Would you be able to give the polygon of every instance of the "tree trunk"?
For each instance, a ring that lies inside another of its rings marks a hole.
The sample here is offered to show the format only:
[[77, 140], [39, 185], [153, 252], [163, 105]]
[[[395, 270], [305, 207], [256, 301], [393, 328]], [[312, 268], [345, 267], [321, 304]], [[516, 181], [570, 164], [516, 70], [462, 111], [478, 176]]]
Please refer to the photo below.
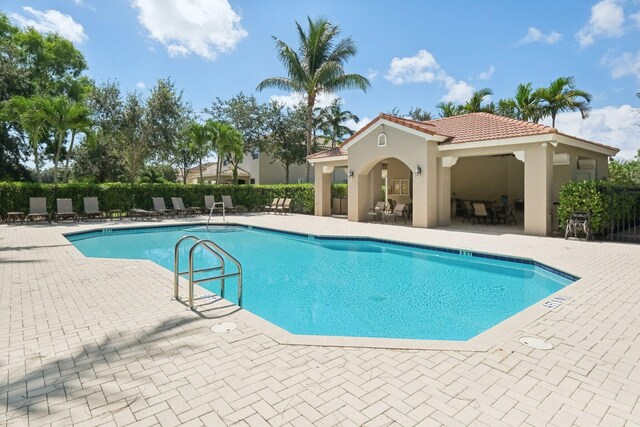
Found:
[[551, 112], [552, 120], [552, 127], [555, 128], [556, 113], [555, 112]]
[[233, 184], [236, 185], [238, 184], [238, 170], [237, 172], [238, 167], [237, 164], [233, 163]]
[[203, 184], [203, 173], [202, 162], [202, 158], [199, 158], [199, 168], [200, 180], [200, 184]]
[[68, 182], [69, 168], [70, 159], [71, 157], [75, 139], [76, 135], [76, 131], [72, 131], [71, 136], [70, 146], [68, 151], [65, 165], [63, 182], [66, 183]]
[[217, 185], [220, 184], [220, 181], [222, 164], [219, 152], [216, 166], [216, 183]]
[[53, 181], [54, 183], [58, 183], [58, 166], [63, 140], [63, 135], [61, 132], [58, 136], [58, 144], [54, 158], [53, 177]]
[[285, 163], [285, 183], [288, 184], [289, 184], [289, 171], [290, 167], [289, 163]]
[[[306, 148], [307, 156], [312, 155], [312, 145], [313, 123], [313, 110], [315, 102], [315, 94], [307, 94], [307, 107], [306, 140]], [[310, 182], [310, 166], [309, 162], [306, 162], [306, 182]]]
[[34, 161], [36, 173], [37, 181], [40, 185], [42, 182], [42, 180], [40, 168], [40, 162], [38, 148], [37, 142], [34, 147]]

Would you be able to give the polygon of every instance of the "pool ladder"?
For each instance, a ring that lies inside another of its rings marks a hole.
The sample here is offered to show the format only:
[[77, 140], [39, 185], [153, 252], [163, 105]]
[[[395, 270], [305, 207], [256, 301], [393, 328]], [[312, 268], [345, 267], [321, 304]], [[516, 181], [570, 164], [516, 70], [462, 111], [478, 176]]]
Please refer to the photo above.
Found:
[[222, 202], [214, 202], [212, 205], [209, 213], [207, 222], [206, 227], [207, 233], [209, 230], [209, 226], [211, 218], [216, 207], [217, 206], [222, 206], [222, 218], [223, 222], [226, 221], [225, 216], [225, 204]]
[[[221, 297], [224, 298], [225, 288], [225, 279], [238, 276], [238, 305], [242, 308], [242, 266], [239, 261], [211, 240], [205, 239], [199, 239], [192, 235], [188, 235], [181, 238], [176, 244], [174, 250], [174, 295], [173, 299], [180, 300], [179, 291], [179, 278], [186, 275], [189, 281], [188, 298], [188, 305], [189, 309], [194, 310], [194, 284], [219, 280], [221, 281]], [[205, 249], [217, 258], [219, 262], [218, 266], [194, 270], [194, 255], [197, 248], [201, 247]], [[180, 271], [179, 252], [182, 243], [188, 240], [196, 241], [189, 250], [188, 267], [188, 271]], [[231, 273], [225, 273], [225, 260], [225, 256], [237, 266], [237, 272]], [[195, 273], [211, 272], [213, 271], [220, 272], [213, 276], [199, 279], [195, 279]]]

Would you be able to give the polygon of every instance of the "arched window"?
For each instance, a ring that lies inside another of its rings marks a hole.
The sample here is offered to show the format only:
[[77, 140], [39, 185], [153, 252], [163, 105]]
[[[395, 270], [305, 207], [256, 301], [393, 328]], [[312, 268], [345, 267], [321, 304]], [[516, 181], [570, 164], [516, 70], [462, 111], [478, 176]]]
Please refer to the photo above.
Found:
[[378, 147], [383, 147], [387, 146], [387, 139], [386, 134], [382, 133], [380, 133], [378, 137]]

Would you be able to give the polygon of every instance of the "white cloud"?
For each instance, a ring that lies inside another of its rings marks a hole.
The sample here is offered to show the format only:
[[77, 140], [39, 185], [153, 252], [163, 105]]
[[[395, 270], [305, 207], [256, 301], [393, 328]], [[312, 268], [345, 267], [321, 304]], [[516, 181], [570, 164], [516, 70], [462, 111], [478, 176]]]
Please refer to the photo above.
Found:
[[550, 32], [552, 33], [545, 34], [539, 29], [535, 27], [529, 27], [526, 35], [519, 41], [519, 45], [537, 42], [540, 42], [548, 44], [555, 44], [562, 38], [562, 34], [555, 31]]
[[473, 87], [464, 81], [456, 79], [445, 72], [432, 54], [425, 50], [420, 50], [415, 56], [402, 58], [394, 57], [391, 62], [389, 70], [385, 78], [392, 83], [397, 85], [407, 83], [425, 82], [430, 83], [436, 81], [441, 82], [448, 91], [442, 98], [443, 101], [466, 102], [470, 97], [473, 92]]
[[[613, 146], [621, 150], [617, 157], [628, 159], [633, 158], [640, 147], [640, 115], [637, 110], [626, 104], [618, 107], [609, 106], [592, 110], [589, 118], [583, 120], [579, 112], [560, 113], [556, 119], [556, 127], [561, 132], [586, 139], [595, 142]], [[549, 126], [552, 120], [548, 119], [543, 122]]]
[[148, 30], [150, 38], [159, 42], [166, 47], [170, 56], [184, 56], [190, 54], [195, 54], [210, 60], [215, 59], [218, 54], [231, 52], [239, 42], [246, 37], [247, 33], [240, 24], [241, 18], [233, 9], [227, 0], [131, 0], [132, 6], [138, 10], [138, 21]]
[[367, 74], [367, 78], [370, 80], [375, 80], [379, 74], [377, 70], [373, 69], [368, 69]]
[[[306, 97], [304, 95], [297, 93], [293, 93], [286, 95], [272, 95], [269, 99], [271, 101], [275, 101], [285, 106], [292, 107], [297, 105], [304, 101]], [[316, 99], [315, 106], [322, 108], [330, 105], [333, 100], [337, 98], [337, 95], [330, 93], [320, 93]]]
[[623, 9], [618, 0], [602, 0], [591, 8], [591, 14], [589, 22], [579, 30], [576, 36], [581, 47], [585, 47], [591, 45], [597, 37], [620, 37], [624, 32], [623, 26], [625, 17]]
[[604, 57], [602, 61], [603, 63], [611, 68], [611, 74], [613, 78], [619, 78], [630, 75], [636, 77], [640, 82], [640, 49], [635, 54], [631, 52], [626, 52], [619, 56], [614, 58], [608, 57]]
[[490, 79], [493, 75], [496, 69], [495, 66], [491, 65], [487, 71], [482, 72], [478, 74], [478, 79], [482, 80], [486, 80]]
[[447, 93], [440, 99], [445, 102], [451, 101], [458, 103], [464, 103], [470, 99], [474, 91], [474, 88], [464, 81], [460, 80], [457, 80], [450, 76], [447, 76], [444, 81], [444, 84], [447, 89]]
[[135, 86], [137, 87], [135, 88], [141, 89], [141, 90], [146, 88], [146, 84], [142, 81], [138, 81], [140, 82], [137, 82]]
[[405, 58], [394, 57], [391, 62], [389, 70], [385, 78], [395, 84], [399, 84], [419, 82], [433, 82], [436, 78], [436, 73], [440, 70], [440, 66], [437, 62], [432, 54], [425, 50], [420, 50], [417, 54], [411, 57], [403, 57]]
[[358, 123], [354, 123], [356, 122], [352, 120], [349, 120], [345, 122], [345, 126], [356, 132], [361, 129], [369, 123], [372, 119], [368, 117], [364, 116], [366, 117], [362, 117]]
[[634, 23], [635, 27], [640, 28], [640, 12], [634, 14], [631, 14], [629, 17], [633, 23]]
[[27, 14], [31, 15], [31, 18], [15, 13], [11, 13], [10, 16], [15, 22], [21, 26], [34, 28], [36, 31], [44, 33], [56, 33], [74, 43], [80, 44], [87, 39], [83, 26], [75, 21], [71, 16], [62, 13], [56, 10], [52, 10], [40, 11], [30, 7], [26, 6], [22, 8]]

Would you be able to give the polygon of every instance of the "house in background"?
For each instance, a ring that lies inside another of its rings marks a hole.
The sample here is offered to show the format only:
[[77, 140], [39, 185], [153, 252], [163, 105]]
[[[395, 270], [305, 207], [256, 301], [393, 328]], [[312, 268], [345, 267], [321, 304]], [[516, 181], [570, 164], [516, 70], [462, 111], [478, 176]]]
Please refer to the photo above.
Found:
[[[325, 216], [331, 213], [331, 183], [333, 171], [338, 167], [348, 168], [348, 219], [353, 222], [369, 220], [368, 211], [380, 200], [389, 197], [400, 203], [412, 203], [412, 226], [429, 228], [450, 225], [454, 213], [454, 200], [473, 201], [498, 201], [506, 199], [508, 204], [517, 204], [524, 212], [524, 233], [534, 235], [548, 235], [557, 222], [554, 213], [561, 187], [569, 181], [606, 178], [608, 174], [608, 158], [619, 153], [617, 148], [565, 134], [551, 127], [485, 113], [474, 113], [422, 122], [381, 114], [338, 147], [311, 155], [308, 160], [315, 168], [315, 214]], [[388, 185], [386, 195], [380, 191], [385, 181]]]
[[[216, 176], [217, 162], [207, 162], [202, 164], [202, 183], [209, 184], [216, 184]], [[220, 182], [222, 184], [231, 184], [233, 181], [233, 169], [230, 164], [227, 164], [222, 167]], [[189, 169], [187, 173], [187, 178], [186, 182], [189, 184], [200, 184], [200, 169], [199, 165]], [[238, 183], [243, 184], [249, 183], [251, 179], [251, 176], [249, 172], [239, 167], [238, 170]], [[178, 173], [177, 182], [183, 182], [182, 173], [180, 170]]]

